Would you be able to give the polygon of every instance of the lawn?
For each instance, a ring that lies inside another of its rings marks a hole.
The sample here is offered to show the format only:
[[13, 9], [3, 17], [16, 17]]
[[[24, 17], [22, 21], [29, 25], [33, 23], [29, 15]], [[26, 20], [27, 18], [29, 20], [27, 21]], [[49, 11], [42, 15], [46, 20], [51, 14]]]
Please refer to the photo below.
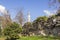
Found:
[[0, 40], [5, 40], [5, 37], [0, 37]]
[[[56, 37], [44, 36], [24, 36], [26, 37], [22, 36], [24, 37], [19, 37], [21, 38], [17, 40], [60, 40], [60, 37]], [[5, 38], [4, 37], [0, 37], [0, 40], [5, 40]]]
[[18, 40], [60, 40], [60, 38], [59, 37], [55, 37], [45, 36], [46, 37], [42, 36], [25, 36], [27, 37], [22, 37]]

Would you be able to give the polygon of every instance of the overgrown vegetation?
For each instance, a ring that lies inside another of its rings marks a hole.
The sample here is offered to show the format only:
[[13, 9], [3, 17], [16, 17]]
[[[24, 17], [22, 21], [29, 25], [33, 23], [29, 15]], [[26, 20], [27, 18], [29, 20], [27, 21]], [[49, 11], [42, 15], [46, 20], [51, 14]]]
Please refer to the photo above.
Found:
[[[0, 22], [1, 23], [0, 25], [0, 40], [60, 40], [60, 9], [59, 8], [56, 15], [53, 15], [49, 17], [46, 17], [46, 16], [42, 16], [35, 19], [33, 22], [26, 22], [26, 23], [24, 23], [24, 17], [23, 17], [23, 13], [22, 10], [17, 13], [17, 15], [16, 15], [16, 21], [14, 22], [11, 20], [10, 15], [8, 15], [8, 11], [7, 11], [7, 14], [4, 14], [3, 16], [0, 17], [2, 22]], [[57, 2], [60, 3], [60, 0], [53, 0], [53, 2], [55, 2], [55, 3]], [[23, 25], [23, 23], [25, 24]], [[1, 28], [1, 27], [3, 27]], [[7, 15], [8, 15], [8, 16]], [[17, 22], [16, 22], [17, 21]], [[2, 24], [2, 25], [1, 24]], [[41, 36], [42, 35], [42, 36]], [[3, 37], [3, 38], [2, 38]]]
[[[59, 26], [60, 26], [60, 23], [59, 22], [60, 22], [59, 20], [60, 20], [59, 18], [60, 18], [59, 13], [57, 13], [57, 15], [54, 15], [50, 17], [43, 16], [43, 17], [38, 17], [37, 19], [32, 22], [27, 22], [22, 26], [19, 24], [15, 22], [11, 22], [10, 25], [7, 24], [6, 27], [3, 28], [3, 29], [2, 29], [3, 31], [1, 32], [2, 34], [5, 37], [5, 40], [17, 40], [17, 39], [21, 39], [21, 40], [36, 40], [39, 39], [40, 40], [41, 39], [41, 40], [46, 40], [49, 39], [49, 40], [55, 40], [56, 37], [53, 37], [53, 36], [60, 36], [59, 31], [60, 29], [59, 29], [60, 27]], [[49, 36], [52, 35], [52, 37], [47, 37]], [[59, 40], [59, 37], [56, 38]], [[39, 36], [42, 35], [43, 37]], [[0, 31], [1, 31], [1, 28], [0, 28]], [[36, 37], [35, 35], [37, 35]], [[25, 36], [25, 37], [22, 36]], [[27, 37], [27, 38], [24, 38]], [[46, 36], [44, 37], [44, 36]], [[56, 20], [55, 19], [56, 19]], [[55, 21], [54, 21], [55, 20]], [[43, 38], [43, 39], [42, 39]]]
[[8, 38], [5, 40], [14, 40], [19, 39], [19, 35], [18, 34], [22, 31], [21, 26], [18, 25], [20, 24], [18, 24], [14, 22], [15, 23], [12, 23], [9, 27], [8, 25], [5, 29], [4, 27], [4, 35]]

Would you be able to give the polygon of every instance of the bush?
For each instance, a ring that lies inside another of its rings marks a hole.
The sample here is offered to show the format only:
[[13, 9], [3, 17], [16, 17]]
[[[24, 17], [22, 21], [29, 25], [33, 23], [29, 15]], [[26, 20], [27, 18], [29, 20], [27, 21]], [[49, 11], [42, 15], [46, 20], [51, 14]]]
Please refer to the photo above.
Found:
[[11, 25], [6, 27], [4, 30], [4, 35], [7, 37], [6, 40], [14, 40], [19, 39], [19, 35], [18, 35], [22, 30], [23, 29], [19, 26], [20, 25], [16, 23], [12, 23]]

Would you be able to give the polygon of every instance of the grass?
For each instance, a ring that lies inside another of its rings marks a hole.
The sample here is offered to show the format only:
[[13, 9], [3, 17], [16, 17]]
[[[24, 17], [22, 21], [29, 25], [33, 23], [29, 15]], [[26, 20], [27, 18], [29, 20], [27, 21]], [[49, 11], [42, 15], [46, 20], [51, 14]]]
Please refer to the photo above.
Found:
[[0, 37], [0, 40], [5, 40], [5, 37]]
[[25, 36], [27, 37], [22, 37], [18, 40], [60, 40], [60, 38], [59, 37], [55, 37], [45, 36], [46, 37], [42, 36]]
[[[60, 37], [56, 37], [44, 36], [24, 36], [26, 37], [22, 36], [23, 37], [19, 37], [21, 38], [17, 40], [60, 40]], [[5, 37], [0, 37], [0, 40], [5, 40]]]

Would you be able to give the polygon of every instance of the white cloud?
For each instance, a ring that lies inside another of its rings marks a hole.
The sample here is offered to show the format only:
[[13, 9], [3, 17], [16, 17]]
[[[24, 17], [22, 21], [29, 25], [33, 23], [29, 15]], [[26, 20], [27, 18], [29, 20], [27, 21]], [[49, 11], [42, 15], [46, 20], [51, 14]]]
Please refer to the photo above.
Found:
[[0, 12], [4, 14], [7, 14], [7, 11], [5, 7], [1, 5], [0, 6]]
[[2, 14], [5, 10], [5, 7], [1, 5], [0, 6], [0, 11]]
[[53, 13], [52, 12], [48, 10], [44, 10], [43, 12], [48, 16], [51, 16], [55, 14]]

